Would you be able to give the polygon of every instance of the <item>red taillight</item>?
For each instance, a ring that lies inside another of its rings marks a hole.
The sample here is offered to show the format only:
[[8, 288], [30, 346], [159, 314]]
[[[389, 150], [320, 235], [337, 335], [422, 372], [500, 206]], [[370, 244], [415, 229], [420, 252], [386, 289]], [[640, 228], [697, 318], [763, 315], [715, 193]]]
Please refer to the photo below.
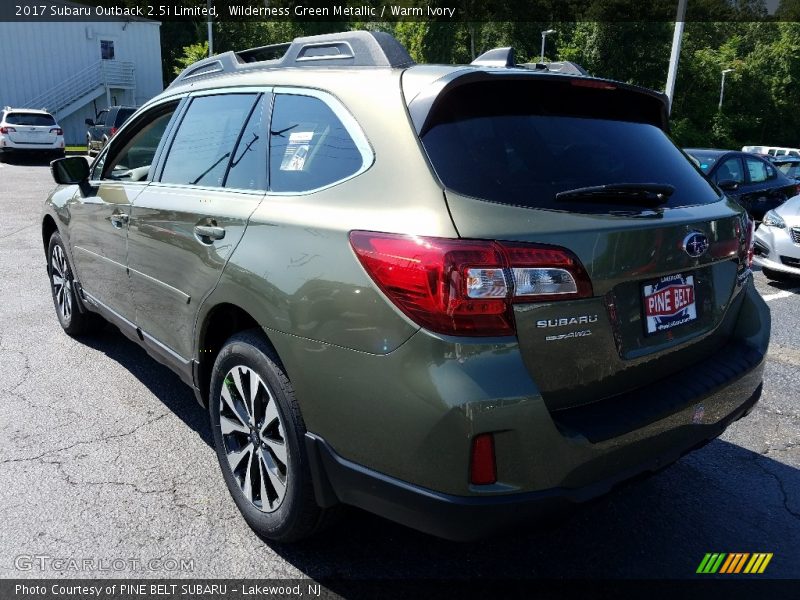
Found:
[[117, 128], [115, 127], [111, 127], [110, 131], [110, 135], [113, 136], [114, 136], [117, 131]]
[[55, 135], [63, 135], [63, 130], [60, 128], [52, 128], [50, 131], [50, 133], [55, 133]]
[[7, 134], [12, 132], [16, 132], [16, 129], [13, 127], [9, 127], [3, 126], [5, 127], [0, 127], [0, 134]]
[[549, 246], [474, 240], [435, 238], [357, 231], [350, 232], [350, 241], [359, 259], [372, 278], [395, 305], [414, 321], [427, 329], [444, 334], [488, 336], [515, 334], [512, 303], [587, 297], [592, 295], [591, 283], [579, 260], [567, 250]]
[[496, 464], [493, 434], [481, 434], [473, 438], [470, 465], [470, 483], [477, 485], [486, 485], [495, 483], [497, 480]]

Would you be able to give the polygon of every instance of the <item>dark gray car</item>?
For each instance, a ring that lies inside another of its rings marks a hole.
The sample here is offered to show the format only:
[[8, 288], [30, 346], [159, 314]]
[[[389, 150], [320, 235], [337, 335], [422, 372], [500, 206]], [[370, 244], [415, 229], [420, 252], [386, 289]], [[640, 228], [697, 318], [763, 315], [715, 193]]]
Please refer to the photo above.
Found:
[[104, 148], [108, 141], [125, 122], [136, 111], [136, 107], [126, 106], [114, 106], [98, 112], [94, 120], [86, 118], [85, 123], [88, 127], [87, 134], [87, 151], [90, 155], [94, 155]]

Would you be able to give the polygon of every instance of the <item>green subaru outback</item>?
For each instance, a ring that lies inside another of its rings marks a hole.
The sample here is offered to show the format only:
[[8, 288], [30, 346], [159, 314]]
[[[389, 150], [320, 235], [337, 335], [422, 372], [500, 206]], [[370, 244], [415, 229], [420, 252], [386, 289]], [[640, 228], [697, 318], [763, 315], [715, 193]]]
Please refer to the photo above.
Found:
[[295, 39], [293, 43], [213, 56], [188, 67], [167, 90], [138, 110], [90, 165], [80, 156], [51, 164], [58, 186], [43, 208], [42, 233], [56, 314], [68, 335], [82, 335], [109, 321], [193, 387], [198, 401], [208, 408], [221, 474], [247, 523], [265, 538], [286, 541], [310, 536], [339, 504], [353, 505], [438, 536], [467, 540], [547, 515], [608, 491], [622, 480], [657, 470], [716, 437], [758, 402], [770, 329], [769, 310], [754, 289], [751, 274], [753, 227], [743, 210], [714, 187], [668, 137], [667, 98], [650, 90], [589, 76], [571, 63], [516, 65], [512, 49], [495, 49], [466, 66], [416, 65], [395, 39], [383, 33], [354, 32]]

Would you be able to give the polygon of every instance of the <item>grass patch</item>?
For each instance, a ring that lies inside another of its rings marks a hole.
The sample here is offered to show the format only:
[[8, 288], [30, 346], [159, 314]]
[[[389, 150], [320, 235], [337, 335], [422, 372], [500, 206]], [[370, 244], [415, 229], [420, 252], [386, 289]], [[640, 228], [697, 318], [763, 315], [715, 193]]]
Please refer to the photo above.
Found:
[[65, 150], [69, 152], [85, 152], [87, 151], [87, 147], [85, 145], [71, 146], [69, 145], [65, 147]]

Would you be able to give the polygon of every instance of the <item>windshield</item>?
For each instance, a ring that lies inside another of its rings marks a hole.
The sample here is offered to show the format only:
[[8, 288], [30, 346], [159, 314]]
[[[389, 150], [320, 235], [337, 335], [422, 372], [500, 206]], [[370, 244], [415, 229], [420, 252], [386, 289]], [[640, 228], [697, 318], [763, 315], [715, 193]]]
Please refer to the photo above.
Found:
[[630, 208], [630, 203], [602, 197], [565, 202], [556, 197], [558, 193], [584, 187], [621, 184], [661, 184], [674, 186], [675, 191], [662, 206], [668, 207], [694, 205], [718, 201], [719, 195], [661, 129], [645, 120], [633, 94], [617, 97], [623, 105], [618, 107], [612, 92], [565, 85], [563, 81], [553, 84], [518, 80], [483, 82], [463, 85], [450, 92], [438, 105], [432, 126], [421, 138], [438, 175], [446, 187], [463, 194], [499, 203], [574, 212], [601, 212]]
[[31, 126], [49, 126], [56, 125], [55, 119], [51, 115], [47, 114], [33, 113], [16, 112], [14, 113], [9, 113], [6, 117], [6, 123], [10, 125]]

